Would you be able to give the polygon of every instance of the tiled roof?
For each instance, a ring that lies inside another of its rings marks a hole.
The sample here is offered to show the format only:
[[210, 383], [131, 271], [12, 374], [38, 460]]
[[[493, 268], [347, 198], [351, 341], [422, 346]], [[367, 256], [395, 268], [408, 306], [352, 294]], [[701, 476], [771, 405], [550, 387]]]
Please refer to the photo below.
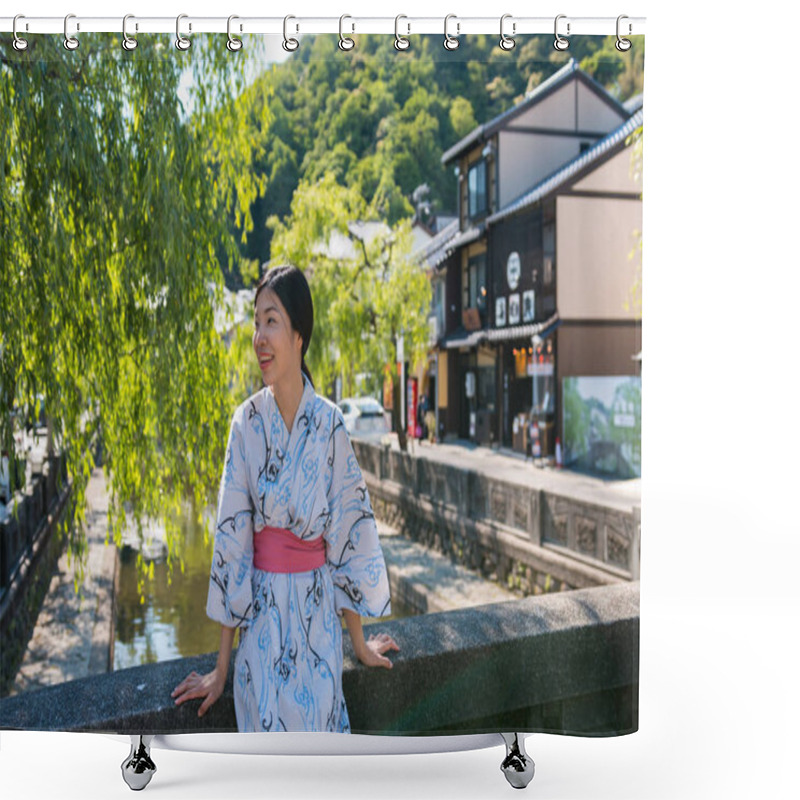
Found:
[[628, 112], [632, 115], [643, 107], [643, 93], [638, 94], [633, 96], [624, 102], [623, 105]]
[[472, 347], [487, 341], [492, 342], [523, 338], [529, 338], [544, 332], [548, 333], [562, 323], [557, 310], [551, 317], [541, 322], [500, 328], [482, 329], [471, 332], [460, 330], [452, 333], [442, 339], [439, 345], [446, 349], [453, 349], [463, 347]]
[[450, 349], [475, 346], [487, 339], [487, 329], [480, 329], [472, 332], [461, 331], [453, 333], [446, 337], [441, 341], [441, 345], [446, 349]]
[[578, 73], [616, 108], [621, 115], [628, 115], [632, 112], [614, 98], [596, 81], [589, 75], [579, 68], [578, 64], [573, 58], [568, 63], [529, 92], [522, 101], [485, 123], [472, 130], [469, 134], [447, 150], [441, 157], [441, 163], [446, 164], [453, 160], [459, 154], [474, 144], [489, 136], [504, 125], [509, 119], [521, 113], [538, 102], [560, 84], [570, 79], [574, 74]]
[[442, 263], [447, 257], [446, 247], [449, 241], [458, 235], [458, 220], [454, 219], [434, 236], [431, 240], [413, 252], [410, 256], [416, 261], [426, 261], [429, 267], [435, 267]]
[[457, 218], [445, 228], [424, 247], [414, 253], [414, 257], [420, 261], [425, 260], [430, 267], [436, 267], [445, 260], [452, 251], [479, 238], [483, 232], [484, 226], [471, 227], [463, 232], [459, 231], [459, 222]]
[[539, 323], [531, 323], [509, 327], [492, 329], [488, 331], [487, 335], [488, 341], [498, 341], [522, 338], [528, 338], [541, 333], [560, 324], [559, 313], [556, 311], [551, 317], [546, 320]]

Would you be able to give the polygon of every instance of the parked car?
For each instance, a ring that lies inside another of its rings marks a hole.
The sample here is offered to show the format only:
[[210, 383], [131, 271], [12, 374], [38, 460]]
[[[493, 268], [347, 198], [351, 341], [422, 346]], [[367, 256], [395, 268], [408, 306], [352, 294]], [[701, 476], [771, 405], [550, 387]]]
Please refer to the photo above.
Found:
[[391, 426], [387, 414], [380, 403], [372, 397], [344, 398], [339, 403], [344, 419], [346, 429], [351, 435], [364, 436], [384, 435], [391, 432]]

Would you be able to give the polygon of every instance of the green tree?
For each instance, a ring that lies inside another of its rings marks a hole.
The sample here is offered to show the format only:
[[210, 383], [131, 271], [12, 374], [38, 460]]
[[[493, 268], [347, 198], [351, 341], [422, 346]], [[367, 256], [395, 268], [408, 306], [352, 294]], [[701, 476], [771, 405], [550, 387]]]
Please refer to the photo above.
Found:
[[[371, 237], [364, 234], [363, 221], [380, 219], [375, 203], [369, 204], [355, 188], [338, 185], [330, 173], [314, 183], [302, 182], [293, 197], [290, 217], [284, 221], [272, 217], [268, 223], [273, 229], [271, 264], [287, 261], [301, 268], [308, 276], [315, 303], [315, 329], [308, 355], [309, 366], [319, 387], [329, 387], [337, 375], [343, 374], [345, 394], [353, 393], [357, 374], [368, 373], [373, 391], [380, 387], [387, 372], [392, 375], [395, 395], [398, 399], [394, 404], [395, 429], [399, 431], [399, 383], [393, 368], [397, 358], [396, 342], [399, 335], [404, 335], [404, 349], [410, 361], [421, 357], [427, 347], [428, 335], [427, 316], [431, 299], [430, 283], [424, 272], [410, 260], [411, 235], [409, 221], [373, 226]], [[331, 253], [331, 237], [335, 232], [351, 244], [352, 254]], [[400, 444], [404, 450], [407, 442], [401, 431]]]
[[[340, 52], [333, 36], [306, 37], [297, 52], [259, 77], [252, 90], [267, 93], [274, 118], [266, 130], [249, 126], [247, 136], [263, 142], [264, 158], [253, 162], [257, 173], [267, 177], [268, 195], [255, 201], [252, 213], [255, 229], [241, 249], [246, 258], [265, 260], [273, 231], [262, 224], [269, 215], [287, 216], [293, 192], [303, 180], [312, 182], [333, 171], [341, 184], [355, 185], [369, 204], [378, 192], [391, 224], [414, 210], [399, 198], [408, 196], [424, 181], [431, 189], [430, 201], [433, 212], [453, 212], [457, 207], [456, 184], [440, 162], [441, 154], [483, 122], [504, 111], [560, 68], [570, 58], [576, 58], [594, 77], [624, 99], [641, 90], [642, 40], [634, 36], [632, 52], [621, 54], [614, 47], [615, 37], [575, 37], [566, 53], [555, 52], [551, 36], [524, 37], [513, 51], [503, 52], [497, 46], [497, 36], [465, 36], [457, 52], [444, 52], [440, 36], [415, 36], [411, 50], [397, 54], [389, 36], [361, 34], [353, 51]], [[282, 147], [272, 145], [272, 137], [279, 137]]]
[[[121, 51], [118, 36], [93, 34], [77, 54], [66, 52], [58, 36], [32, 38], [27, 52], [16, 52], [6, 34], [0, 36], [0, 380], [4, 405], [0, 415], [2, 446], [11, 450], [11, 406], [30, 409], [38, 392], [43, 394], [55, 442], [63, 451], [72, 485], [69, 537], [70, 552], [80, 560], [85, 551], [85, 490], [94, 462], [91, 441], [99, 433], [106, 448], [105, 468], [110, 488], [109, 527], [119, 541], [126, 515], [140, 526], [145, 516], [165, 521], [171, 566], [180, 536], [178, 510], [188, 497], [198, 521], [217, 484], [233, 399], [228, 391], [230, 359], [213, 321], [223, 282], [218, 254], [239, 258], [227, 219], [244, 231], [251, 225], [250, 209], [263, 185], [250, 168], [258, 153], [247, 133], [253, 126], [268, 127], [269, 115], [265, 96], [243, 93], [246, 50], [232, 58], [221, 37], [193, 37], [193, 50], [178, 55], [156, 37], [140, 37], [136, 52]], [[190, 115], [179, 100], [179, 86], [188, 69], [193, 78]]]
[[463, 138], [476, 128], [477, 124], [470, 101], [462, 97], [458, 97], [453, 100], [450, 109], [450, 119], [453, 130], [457, 139]]

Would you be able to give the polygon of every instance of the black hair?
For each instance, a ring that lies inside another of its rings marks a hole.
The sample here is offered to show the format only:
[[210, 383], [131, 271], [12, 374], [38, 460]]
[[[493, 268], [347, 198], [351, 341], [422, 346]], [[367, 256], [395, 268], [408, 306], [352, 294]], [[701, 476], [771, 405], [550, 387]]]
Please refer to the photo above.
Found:
[[315, 389], [313, 380], [304, 358], [309, 346], [313, 330], [314, 318], [313, 301], [308, 283], [302, 271], [293, 265], [283, 265], [268, 270], [262, 277], [257, 286], [254, 301], [254, 307], [261, 289], [267, 288], [276, 294], [287, 312], [292, 329], [300, 335], [302, 340], [302, 348], [301, 369], [308, 379], [312, 387]]

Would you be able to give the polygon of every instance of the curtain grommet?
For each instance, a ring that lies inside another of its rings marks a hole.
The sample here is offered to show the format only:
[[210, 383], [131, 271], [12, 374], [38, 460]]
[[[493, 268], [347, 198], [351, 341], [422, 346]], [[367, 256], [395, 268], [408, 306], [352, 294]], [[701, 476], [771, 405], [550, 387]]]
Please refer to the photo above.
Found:
[[[626, 52], [631, 49], [632, 44], [630, 40], [622, 37], [620, 31], [620, 24], [623, 19], [630, 19], [625, 15], [621, 15], [617, 18], [616, 29], [616, 34], [617, 40], [614, 45], [619, 52]], [[628, 23], [628, 35], [631, 34], [632, 27], [630, 23]]]
[[[395, 19], [395, 37], [394, 46], [397, 51], [406, 51], [410, 46], [410, 42], [408, 38], [400, 35], [399, 32], [399, 21], [402, 19], [407, 19], [407, 15], [398, 15]], [[410, 25], [407, 23], [408, 33], [410, 33]]]
[[[122, 35], [123, 37], [121, 43], [122, 48], [127, 51], [132, 51], [138, 46], [138, 42], [136, 38], [129, 35], [127, 31], [127, 20], [135, 18], [133, 14], [128, 14], [123, 17], [122, 28]], [[136, 27], [138, 31], [138, 23]]]
[[450, 19], [457, 19], [456, 14], [449, 14], [445, 16], [444, 25], [444, 37], [443, 46], [446, 50], [453, 51], [457, 49], [460, 43], [458, 38], [457, 38], [460, 33], [460, 22], [457, 20], [456, 25], [456, 36], [451, 36], [448, 31], [448, 24]]
[[[558, 24], [560, 19], [567, 19], [566, 15], [562, 14], [556, 16], [554, 26], [555, 39], [554, 42], [554, 48], [560, 52], [567, 50], [569, 46], [569, 42], [568, 39], [561, 36], [558, 31]], [[567, 36], [570, 36], [570, 23], [567, 21]]]
[[241, 50], [243, 46], [242, 38], [233, 37], [231, 30], [231, 24], [233, 19], [239, 19], [238, 15], [229, 15], [227, 23], [227, 34], [228, 40], [226, 44], [227, 49], [231, 52], [237, 52]]
[[12, 42], [13, 47], [16, 51], [21, 52], [27, 50], [29, 44], [27, 40], [19, 36], [17, 29], [18, 20], [25, 19], [25, 15], [18, 14], [13, 17], [12, 32], [13, 37]]
[[343, 24], [345, 19], [353, 19], [350, 15], [345, 14], [340, 17], [339, 24], [339, 40], [338, 45], [341, 51], [351, 51], [355, 47], [355, 42], [352, 38], [343, 36]]
[[283, 29], [283, 39], [282, 46], [285, 51], [292, 52], [298, 49], [299, 45], [299, 41], [296, 38], [288, 37], [288, 21], [297, 18], [291, 15], [284, 16]]
[[513, 37], [516, 33], [516, 23], [512, 21], [512, 35], [509, 36], [504, 33], [504, 23], [506, 19], [512, 18], [512, 14], [503, 14], [500, 20], [500, 36], [499, 47], [503, 50], [507, 52], [515, 48], [516, 43]]
[[[182, 19], [188, 18], [188, 14], [179, 14], [176, 20], [176, 39], [175, 43], [176, 49], [183, 52], [188, 50], [191, 46], [191, 40], [180, 33], [180, 23]], [[188, 29], [191, 31], [191, 22]]]
[[74, 14], [66, 14], [64, 21], [64, 37], [63, 46], [69, 51], [73, 51], [79, 48], [79, 41], [75, 36], [71, 36], [68, 31], [68, 24], [69, 20], [77, 16]]

